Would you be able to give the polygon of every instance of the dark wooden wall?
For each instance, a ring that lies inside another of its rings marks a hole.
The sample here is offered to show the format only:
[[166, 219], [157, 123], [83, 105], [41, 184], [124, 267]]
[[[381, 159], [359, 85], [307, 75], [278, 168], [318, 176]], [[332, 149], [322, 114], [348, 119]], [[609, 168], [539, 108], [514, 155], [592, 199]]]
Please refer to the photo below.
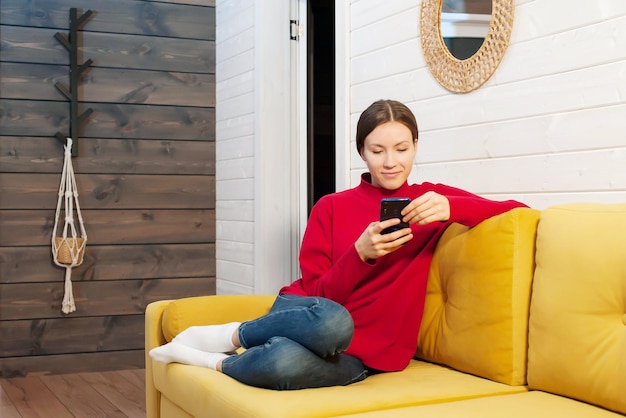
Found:
[[[144, 366], [143, 337], [144, 310], [149, 301], [215, 293], [215, 0], [0, 0], [0, 377], [45, 373], [133, 368]], [[73, 162], [88, 240], [84, 263], [73, 269], [73, 287], [77, 310], [68, 315], [62, 313], [64, 269], [53, 264], [50, 244], [63, 158], [62, 144], [54, 137], [56, 132], [69, 132], [69, 102], [53, 85], [58, 81], [69, 86], [69, 52], [54, 38], [55, 32], [69, 33], [69, 8], [94, 12], [79, 33], [80, 63], [91, 57], [93, 65], [83, 73], [79, 91], [80, 111], [90, 107], [95, 111], [83, 126], [78, 142], [78, 155]]]

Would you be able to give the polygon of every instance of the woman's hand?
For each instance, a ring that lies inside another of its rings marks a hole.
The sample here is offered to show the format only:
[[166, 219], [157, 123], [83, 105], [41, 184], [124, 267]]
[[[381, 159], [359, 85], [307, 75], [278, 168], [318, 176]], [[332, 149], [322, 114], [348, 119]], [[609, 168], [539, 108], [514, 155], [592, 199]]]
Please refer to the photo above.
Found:
[[401, 220], [394, 218], [379, 222], [371, 222], [355, 243], [355, 248], [361, 259], [366, 262], [370, 260], [374, 260], [380, 257], [395, 251], [413, 238], [413, 236], [410, 228], [406, 228], [386, 234], [380, 233], [386, 228], [399, 224]]
[[450, 205], [447, 197], [433, 191], [429, 191], [415, 199], [401, 211], [404, 221], [410, 224], [416, 223], [420, 225], [425, 225], [433, 222], [450, 220]]
[[[406, 228], [387, 234], [380, 234], [384, 229], [401, 223], [399, 219], [395, 218], [379, 222], [371, 222], [355, 243], [355, 247], [360, 257], [364, 261], [373, 260], [395, 251], [413, 238], [413, 236], [410, 228]], [[446, 221], [450, 219], [450, 205], [447, 197], [433, 191], [429, 191], [410, 202], [402, 211], [403, 221], [413, 224], [426, 225], [433, 222]]]

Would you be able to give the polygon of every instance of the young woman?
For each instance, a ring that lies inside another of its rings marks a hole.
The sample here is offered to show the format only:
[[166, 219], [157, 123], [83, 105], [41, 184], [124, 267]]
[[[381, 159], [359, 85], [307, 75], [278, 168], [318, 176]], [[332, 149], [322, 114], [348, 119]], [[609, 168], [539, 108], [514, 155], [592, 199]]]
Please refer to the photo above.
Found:
[[[219, 325], [190, 327], [165, 345], [151, 350], [150, 355], [156, 361], [185, 363], [215, 369], [249, 385], [279, 390], [344, 385], [363, 380], [370, 374], [404, 369], [414, 354], [423, 311], [429, 266], [436, 243], [449, 224], [455, 222], [471, 227], [490, 217], [524, 205], [515, 201], [495, 202], [453, 187], [432, 183], [407, 184], [417, 150], [418, 130], [414, 115], [404, 104], [391, 100], [378, 100], [364, 111], [357, 124], [356, 147], [368, 170], [357, 187], [322, 197], [312, 210], [304, 236], [299, 260], [302, 277], [281, 290], [269, 314], [251, 321]], [[400, 219], [379, 220], [381, 198], [408, 197], [411, 201], [401, 213], [410, 226], [387, 234], [380, 233], [386, 228], [400, 224]], [[232, 354], [239, 347], [247, 348], [242, 354]]]

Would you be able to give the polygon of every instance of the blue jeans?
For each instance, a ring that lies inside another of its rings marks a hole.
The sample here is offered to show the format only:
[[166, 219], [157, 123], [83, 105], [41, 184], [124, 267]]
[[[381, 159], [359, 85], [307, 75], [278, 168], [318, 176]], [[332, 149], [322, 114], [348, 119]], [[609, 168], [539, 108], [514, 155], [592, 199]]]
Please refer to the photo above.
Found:
[[239, 340], [246, 351], [239, 355], [231, 356], [222, 362], [222, 372], [243, 383], [253, 386], [278, 390], [288, 390], [319, 387], [347, 385], [365, 379], [367, 375], [367, 369], [359, 359], [342, 353], [348, 346], [353, 336], [354, 326], [350, 314], [343, 306], [325, 298], [290, 295], [279, 295], [268, 314], [260, 318], [242, 323], [239, 329]]

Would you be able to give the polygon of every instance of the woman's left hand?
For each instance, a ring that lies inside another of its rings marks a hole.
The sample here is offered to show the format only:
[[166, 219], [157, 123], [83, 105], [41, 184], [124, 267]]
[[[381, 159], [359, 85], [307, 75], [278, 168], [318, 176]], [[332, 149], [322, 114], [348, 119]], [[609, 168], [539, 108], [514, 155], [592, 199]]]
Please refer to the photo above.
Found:
[[433, 191], [429, 191], [415, 199], [402, 210], [403, 220], [411, 224], [416, 223], [420, 225], [425, 225], [434, 222], [450, 220], [450, 205], [447, 197]]

